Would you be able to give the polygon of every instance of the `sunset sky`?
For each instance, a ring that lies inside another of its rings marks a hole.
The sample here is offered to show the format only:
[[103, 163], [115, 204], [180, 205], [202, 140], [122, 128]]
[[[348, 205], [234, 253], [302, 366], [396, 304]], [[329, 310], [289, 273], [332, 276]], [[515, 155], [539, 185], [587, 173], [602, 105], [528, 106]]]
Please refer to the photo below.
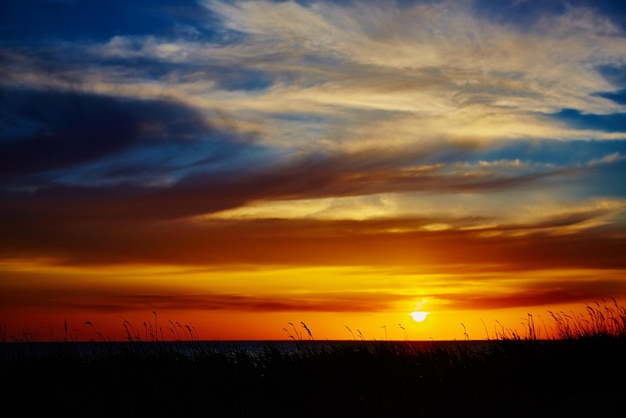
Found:
[[[204, 339], [369, 339], [485, 339], [512, 328], [524, 335], [530, 313], [543, 337], [551, 331], [551, 312], [584, 312], [586, 304], [613, 298], [626, 304], [626, 4], [620, 0], [424, 0], [420, 1], [10, 0], [0, 4], [0, 337], [5, 340], [125, 338], [127, 328], [139, 339], [193, 337]], [[413, 321], [411, 312], [429, 312], [422, 322]]]

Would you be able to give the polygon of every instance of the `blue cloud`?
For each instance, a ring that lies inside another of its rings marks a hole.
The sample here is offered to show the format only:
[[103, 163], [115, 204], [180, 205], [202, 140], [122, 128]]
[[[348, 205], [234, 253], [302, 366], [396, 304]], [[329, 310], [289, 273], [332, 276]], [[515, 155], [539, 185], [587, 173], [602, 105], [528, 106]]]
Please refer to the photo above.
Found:
[[219, 168], [225, 165], [248, 164], [250, 154], [262, 162], [263, 147], [256, 146], [249, 137], [213, 127], [210, 122], [196, 111], [178, 103], [162, 100], [133, 100], [70, 92], [45, 92], [15, 89], [3, 89], [0, 111], [4, 116], [3, 140], [0, 144], [0, 180], [6, 184], [22, 183], [28, 179], [37, 183], [38, 173], [48, 173], [49, 177], [74, 182], [97, 182], [129, 179], [135, 174], [140, 182], [167, 176], [179, 178], [194, 172]]

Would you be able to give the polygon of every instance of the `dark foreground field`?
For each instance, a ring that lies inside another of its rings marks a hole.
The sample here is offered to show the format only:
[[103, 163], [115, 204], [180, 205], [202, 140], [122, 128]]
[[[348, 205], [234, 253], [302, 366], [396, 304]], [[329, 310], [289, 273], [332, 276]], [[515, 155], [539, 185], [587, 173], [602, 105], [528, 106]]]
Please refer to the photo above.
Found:
[[112, 417], [129, 416], [204, 417], [623, 417], [626, 410], [626, 339], [620, 336], [594, 336], [550, 341], [503, 340], [475, 343], [411, 345], [407, 342], [316, 344], [294, 341], [292, 345], [267, 345], [254, 351], [236, 347], [215, 349], [199, 344], [184, 352], [172, 345], [127, 343], [87, 354], [74, 343], [60, 343], [42, 352], [10, 343], [0, 344], [0, 369], [2, 409], [15, 411], [21, 416], [50, 416]]

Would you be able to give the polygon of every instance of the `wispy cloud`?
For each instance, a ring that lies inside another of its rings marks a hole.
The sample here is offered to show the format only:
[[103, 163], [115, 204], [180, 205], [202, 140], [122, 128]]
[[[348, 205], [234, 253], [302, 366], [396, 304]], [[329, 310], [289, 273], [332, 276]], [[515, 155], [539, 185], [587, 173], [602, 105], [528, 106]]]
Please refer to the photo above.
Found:
[[[85, 63], [84, 44], [78, 50], [68, 43], [57, 51], [70, 60], [66, 65], [93, 68], [82, 75], [73, 70], [71, 79], [94, 91], [117, 95], [168, 96], [205, 109], [220, 109], [241, 116], [257, 117], [256, 123], [263, 125], [262, 118], [275, 118], [290, 114], [346, 114], [339, 118], [339, 125], [345, 125], [346, 119], [375, 128], [379, 122], [388, 137], [403, 136], [403, 143], [427, 139], [491, 139], [519, 137], [575, 138], [577, 130], [547, 121], [540, 116], [569, 108], [588, 113], [603, 114], [624, 111], [624, 106], [598, 94], [620, 90], [600, 71], [604, 67], [624, 66], [623, 51], [626, 41], [621, 28], [588, 9], [572, 7], [562, 15], [547, 15], [524, 26], [512, 26], [477, 15], [470, 2], [449, 1], [420, 4], [400, 9], [377, 3], [342, 5], [322, 2], [306, 6], [293, 2], [209, 2], [203, 3], [227, 30], [240, 36], [203, 40], [173, 39], [154, 36], [115, 36], [105, 43], [88, 46], [92, 58]], [[10, 71], [12, 82], [27, 80], [30, 73], [36, 83], [49, 83], [50, 78], [19, 68], [20, 73]], [[319, 137], [307, 139], [334, 139], [335, 124], [329, 122]], [[228, 89], [226, 80], [238, 74], [250, 81], [237, 83], [238, 89]], [[124, 71], [124, 64], [139, 59], [147, 60], [129, 72]], [[286, 143], [295, 140], [288, 132], [272, 131], [273, 136], [280, 135]], [[604, 137], [602, 131], [589, 131], [577, 137]], [[363, 142], [362, 133], [343, 130], [341, 134], [349, 132], [355, 141]], [[264, 81], [259, 91], [252, 80]], [[388, 123], [392, 111], [395, 129]]]

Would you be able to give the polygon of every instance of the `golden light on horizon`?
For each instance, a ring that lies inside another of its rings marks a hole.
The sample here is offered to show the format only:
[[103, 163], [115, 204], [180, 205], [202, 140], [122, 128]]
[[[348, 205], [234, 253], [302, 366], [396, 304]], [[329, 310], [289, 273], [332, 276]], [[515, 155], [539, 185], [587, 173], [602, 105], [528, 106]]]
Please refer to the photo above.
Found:
[[[1, 293], [13, 303], [0, 311], [5, 320], [7, 336], [21, 337], [23, 329], [49, 339], [64, 335], [63, 324], [68, 323], [70, 335], [83, 339], [95, 338], [92, 329], [82, 325], [90, 320], [104, 336], [115, 338], [125, 335], [120, 316], [142, 331], [139, 336], [145, 338], [142, 323], [154, 320], [152, 312], [158, 312], [164, 338], [177, 338], [166, 319], [193, 324], [200, 339], [238, 340], [259, 339], [285, 339], [282, 328], [289, 322], [306, 322], [316, 339], [413, 340], [447, 340], [462, 339], [465, 331], [471, 338], [492, 338], [496, 335], [515, 332], [522, 336], [528, 333], [528, 312], [536, 319], [537, 333], [542, 339], [555, 333], [548, 311], [585, 313], [584, 302], [593, 302], [596, 298], [581, 301], [552, 299], [552, 293], [544, 294], [541, 303], [537, 303], [538, 292], [548, 284], [563, 287], [571, 278], [591, 284], [599, 279], [610, 282], [621, 279], [621, 270], [609, 271], [571, 269], [555, 271], [554, 269], [516, 272], [506, 271], [471, 271], [471, 265], [456, 266], [462, 277], [448, 264], [445, 272], [435, 272], [437, 267], [422, 265], [418, 274], [411, 266], [233, 266], [213, 269], [184, 266], [133, 266], [92, 269], [88, 266], [57, 266], [44, 263], [29, 265], [15, 262], [1, 265], [7, 275]], [[526, 293], [512, 294], [505, 285], [526, 289]], [[27, 293], [30, 301], [28, 307], [20, 307]], [[173, 276], [178, 280], [174, 283], [164, 279]], [[150, 296], [144, 293], [148, 285], [151, 289]], [[354, 335], [347, 333], [346, 325], [353, 330]], [[479, 299], [472, 295], [478, 292], [482, 294]], [[405, 324], [407, 315], [414, 319]], [[535, 290], [532, 299], [527, 293]], [[466, 332], [459, 324], [468, 326]], [[47, 306], [52, 299], [54, 307]]]

